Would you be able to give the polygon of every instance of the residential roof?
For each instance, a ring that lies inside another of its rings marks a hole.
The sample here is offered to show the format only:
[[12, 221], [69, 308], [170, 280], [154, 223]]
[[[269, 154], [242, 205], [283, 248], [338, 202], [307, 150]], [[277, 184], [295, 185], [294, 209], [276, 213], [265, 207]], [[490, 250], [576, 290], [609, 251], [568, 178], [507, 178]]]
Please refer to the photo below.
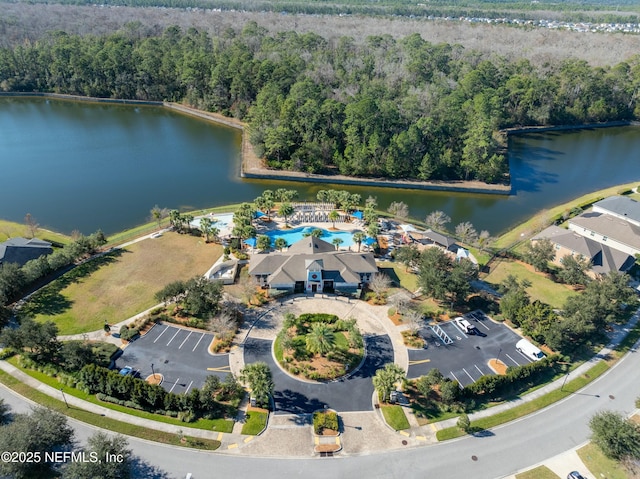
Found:
[[628, 222], [610, 215], [593, 212], [586, 212], [570, 220], [570, 224], [595, 232], [631, 247], [640, 250], [640, 227]]
[[[249, 271], [249, 275], [269, 275], [269, 283], [276, 284], [283, 284], [307, 280], [307, 271], [311, 266], [315, 271], [317, 266], [321, 266], [323, 278], [346, 283], [360, 283], [360, 273], [376, 273], [378, 269], [372, 253], [359, 253], [343, 251], [336, 251], [334, 246], [319, 239], [304, 238], [293, 245], [286, 252], [254, 255], [252, 259]], [[308, 253], [304, 252], [313, 249], [317, 252]]]
[[30, 260], [35, 259], [43, 255], [49, 254], [53, 252], [52, 246], [49, 242], [35, 238], [31, 239], [27, 239], [19, 237], [11, 238], [0, 244], [0, 264], [16, 263], [21, 266]]
[[634, 264], [635, 260], [632, 256], [603, 244], [597, 242], [572, 231], [561, 228], [557, 226], [550, 226], [531, 239], [536, 240], [547, 238], [553, 242], [553, 243], [580, 254], [591, 261], [591, 270], [598, 274], [606, 274], [612, 271], [626, 271]]
[[640, 223], [640, 202], [625, 196], [612, 196], [594, 203], [593, 206], [619, 216], [627, 218], [632, 221]]
[[455, 239], [451, 238], [447, 236], [436, 232], [430, 229], [423, 232], [419, 232], [424, 238], [429, 240], [446, 248], [448, 248], [454, 244], [455, 244]]
[[335, 246], [316, 237], [312, 236], [309, 236], [298, 241], [292, 245], [288, 249], [288, 253], [298, 254], [301, 253], [306, 253], [311, 254], [335, 251]]

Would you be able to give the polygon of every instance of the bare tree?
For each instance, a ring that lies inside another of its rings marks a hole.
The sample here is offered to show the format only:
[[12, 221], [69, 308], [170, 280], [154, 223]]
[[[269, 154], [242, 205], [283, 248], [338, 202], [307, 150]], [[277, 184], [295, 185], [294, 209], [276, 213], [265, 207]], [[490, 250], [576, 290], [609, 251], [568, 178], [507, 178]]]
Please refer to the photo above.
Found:
[[387, 211], [393, 215], [397, 218], [402, 219], [406, 219], [409, 215], [409, 208], [406, 203], [399, 201], [401, 202], [392, 202], [389, 206]]
[[391, 285], [391, 281], [387, 275], [382, 273], [377, 273], [373, 275], [368, 287], [373, 291], [376, 296], [376, 300], [381, 300]]
[[451, 223], [451, 218], [441, 211], [437, 210], [431, 213], [425, 218], [425, 222], [430, 229], [442, 231], [446, 229], [446, 224]]
[[411, 308], [403, 313], [403, 317], [406, 321], [408, 325], [410, 330], [416, 335], [423, 325], [423, 314], [419, 310]]
[[395, 307], [398, 312], [402, 314], [405, 309], [407, 308], [410, 303], [411, 299], [403, 290], [389, 298], [389, 302]]
[[219, 339], [224, 340], [231, 339], [235, 334], [237, 328], [237, 324], [233, 313], [229, 310], [224, 310], [209, 319], [208, 328], [215, 333]]
[[25, 217], [25, 223], [29, 231], [30, 237], [34, 238], [36, 234], [39, 227], [39, 225], [29, 212], [27, 213]]
[[462, 222], [455, 227], [455, 232], [462, 242], [467, 244], [471, 244], [475, 242], [478, 237], [478, 233], [472, 223], [468, 222]]

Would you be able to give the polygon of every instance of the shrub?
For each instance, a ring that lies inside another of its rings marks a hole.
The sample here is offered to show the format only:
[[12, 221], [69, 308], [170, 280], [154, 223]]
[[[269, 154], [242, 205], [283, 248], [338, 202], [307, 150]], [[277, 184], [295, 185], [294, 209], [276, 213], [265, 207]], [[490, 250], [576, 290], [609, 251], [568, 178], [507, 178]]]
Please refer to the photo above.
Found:
[[390, 307], [388, 310], [388, 316], [390, 317], [394, 316], [397, 312], [397, 309], [394, 307]]
[[463, 414], [459, 416], [457, 423], [457, 427], [461, 429], [462, 431], [467, 432], [469, 431], [470, 427], [470, 420], [467, 414]]
[[323, 434], [325, 429], [335, 431], [337, 432], [339, 429], [339, 421], [337, 413], [333, 411], [316, 411], [313, 415], [313, 419], [314, 433], [319, 435]]

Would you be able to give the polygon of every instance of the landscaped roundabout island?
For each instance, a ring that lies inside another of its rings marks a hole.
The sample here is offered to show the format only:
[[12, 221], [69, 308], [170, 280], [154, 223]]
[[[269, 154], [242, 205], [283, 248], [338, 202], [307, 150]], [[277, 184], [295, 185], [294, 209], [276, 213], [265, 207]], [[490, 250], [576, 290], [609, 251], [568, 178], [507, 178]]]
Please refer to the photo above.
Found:
[[306, 313], [298, 316], [288, 313], [285, 317], [283, 327], [274, 342], [274, 353], [278, 364], [293, 376], [303, 379], [320, 381], [333, 380], [352, 372], [361, 364], [365, 351], [363, 339], [354, 319], [344, 320], [333, 314], [317, 313]]

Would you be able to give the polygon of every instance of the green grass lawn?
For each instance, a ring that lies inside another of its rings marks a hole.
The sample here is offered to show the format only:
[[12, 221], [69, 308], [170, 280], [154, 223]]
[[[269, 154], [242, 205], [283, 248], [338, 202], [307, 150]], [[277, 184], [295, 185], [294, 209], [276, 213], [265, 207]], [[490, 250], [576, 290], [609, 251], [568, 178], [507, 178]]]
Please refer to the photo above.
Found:
[[381, 404], [380, 408], [387, 424], [395, 430], [403, 430], [408, 429], [410, 425], [402, 407], [398, 405], [391, 405]]
[[252, 435], [256, 435], [260, 433], [266, 427], [268, 416], [267, 412], [255, 411], [248, 411], [246, 421], [242, 429], [241, 434]]
[[515, 475], [516, 479], [560, 479], [560, 477], [548, 468], [545, 466], [540, 466], [525, 472]]
[[384, 261], [386, 262], [379, 262], [378, 264], [380, 271], [385, 274], [398, 285], [398, 284], [403, 288], [411, 292], [415, 292], [418, 288], [418, 278], [416, 274], [409, 272], [407, 272], [405, 266], [399, 263]]
[[526, 290], [533, 300], [539, 300], [550, 305], [555, 308], [562, 308], [564, 303], [568, 297], [579, 294], [565, 285], [556, 283], [546, 277], [541, 273], [534, 272], [522, 263], [508, 260], [504, 260], [499, 262], [483, 280], [497, 288], [500, 283], [510, 274], [515, 275], [519, 280], [525, 279], [531, 282], [531, 286]]
[[205, 244], [201, 238], [173, 233], [167, 233], [160, 238], [145, 240], [76, 268], [39, 291], [24, 308], [25, 313], [34, 315], [38, 321], [52, 320], [57, 324], [61, 335], [82, 333], [101, 329], [105, 322], [113, 324], [126, 319], [156, 304], [154, 294], [168, 283], [180, 279], [184, 280], [207, 271], [222, 254], [222, 247], [217, 244]]
[[[27, 225], [0, 219], [0, 242], [3, 242], [9, 238], [18, 237], [30, 238], [31, 234]], [[65, 235], [48, 230], [38, 228], [35, 234], [36, 237], [44, 240], [56, 243], [66, 244], [70, 242], [71, 238]]]
[[589, 470], [596, 478], [617, 479], [631, 479], [631, 477], [617, 462], [606, 457], [596, 445], [592, 443], [590, 443], [585, 446], [577, 450], [577, 453]]

